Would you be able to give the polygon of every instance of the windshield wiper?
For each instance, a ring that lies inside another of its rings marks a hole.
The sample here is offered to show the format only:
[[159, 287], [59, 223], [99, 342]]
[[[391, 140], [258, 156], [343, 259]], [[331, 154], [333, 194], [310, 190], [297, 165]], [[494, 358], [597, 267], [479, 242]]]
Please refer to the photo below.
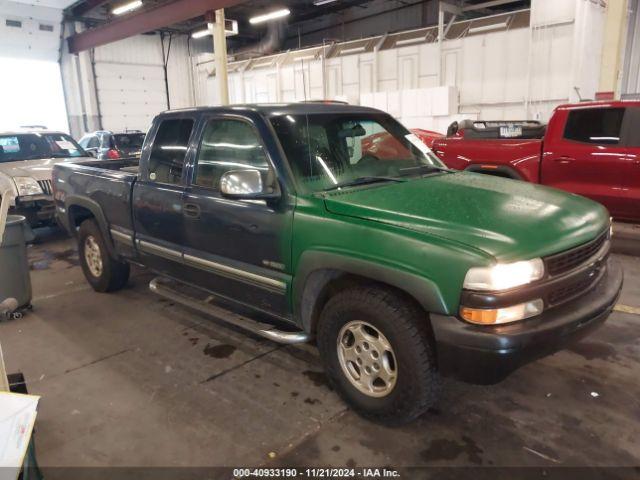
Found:
[[363, 177], [359, 177], [353, 180], [342, 182], [328, 188], [324, 189], [324, 191], [329, 191], [346, 187], [348, 187], [369, 184], [383, 182], [391, 182], [402, 183], [406, 181], [406, 180], [394, 177], [376, 176], [367, 176]]

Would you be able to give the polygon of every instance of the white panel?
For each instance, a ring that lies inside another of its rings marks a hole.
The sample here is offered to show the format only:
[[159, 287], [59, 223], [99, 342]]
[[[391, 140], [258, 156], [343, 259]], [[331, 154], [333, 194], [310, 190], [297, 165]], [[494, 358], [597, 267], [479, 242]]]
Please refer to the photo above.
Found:
[[443, 53], [443, 74], [444, 84], [450, 86], [457, 86], [457, 65], [458, 51], [448, 51]]
[[359, 80], [359, 56], [355, 55], [351, 55], [342, 57], [342, 81], [343, 85], [357, 84]]
[[[41, 6], [32, 6], [9, 1], [1, 1], [0, 6], [0, 55], [10, 57], [25, 59], [58, 61], [60, 44], [62, 11], [58, 9]], [[6, 20], [20, 21], [21, 27], [11, 27], [6, 25]]]
[[360, 68], [360, 93], [366, 93], [374, 91], [373, 84], [374, 81], [373, 76], [373, 62], [367, 62], [365, 63], [361, 63]]
[[412, 56], [400, 56], [398, 60], [399, 64], [399, 83], [400, 89], [412, 89], [416, 87], [418, 78], [417, 71], [417, 55]]

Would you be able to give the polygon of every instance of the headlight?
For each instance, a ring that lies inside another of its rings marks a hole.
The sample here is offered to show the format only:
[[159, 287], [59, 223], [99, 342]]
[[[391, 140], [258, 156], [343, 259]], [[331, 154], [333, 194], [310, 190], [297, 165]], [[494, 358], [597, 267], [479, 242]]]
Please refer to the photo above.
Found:
[[14, 177], [14, 181], [16, 185], [18, 192], [18, 196], [22, 196], [39, 195], [44, 194], [42, 189], [36, 180], [30, 177]]
[[476, 290], [504, 290], [527, 284], [540, 279], [544, 276], [544, 262], [539, 258], [527, 261], [523, 261], [507, 264], [499, 264], [489, 267], [475, 267], [470, 269], [467, 273], [463, 285], [465, 289]]

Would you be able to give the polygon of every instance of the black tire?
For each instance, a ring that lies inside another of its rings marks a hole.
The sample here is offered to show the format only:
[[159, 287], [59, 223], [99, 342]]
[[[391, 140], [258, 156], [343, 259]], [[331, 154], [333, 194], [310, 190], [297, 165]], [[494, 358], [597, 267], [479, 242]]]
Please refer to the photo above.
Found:
[[[121, 289], [127, 284], [130, 272], [130, 268], [129, 264], [114, 258], [110, 255], [105, 243], [102, 233], [95, 220], [91, 219], [87, 219], [80, 226], [78, 237], [78, 246], [80, 263], [85, 277], [94, 290], [98, 292], [113, 292]], [[99, 250], [99, 254], [102, 264], [99, 275], [94, 274], [87, 262], [86, 249], [88, 239], [92, 239]]]
[[[317, 344], [329, 379], [342, 398], [360, 415], [378, 423], [393, 426], [408, 423], [424, 413], [435, 404], [439, 395], [441, 381], [437, 369], [434, 349], [426, 313], [400, 294], [390, 289], [376, 286], [364, 286], [349, 289], [335, 295], [326, 304], [321, 314], [317, 331]], [[366, 321], [386, 337], [393, 350], [397, 372], [395, 384], [386, 396], [378, 397], [367, 395], [354, 386], [341, 367], [338, 355], [338, 338], [343, 327], [355, 320]]]

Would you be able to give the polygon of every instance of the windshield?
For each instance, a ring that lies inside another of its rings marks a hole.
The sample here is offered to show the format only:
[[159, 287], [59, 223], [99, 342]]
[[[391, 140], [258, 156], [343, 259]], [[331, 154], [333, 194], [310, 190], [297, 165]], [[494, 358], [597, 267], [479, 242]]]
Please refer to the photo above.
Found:
[[73, 158], [86, 156], [84, 150], [69, 136], [65, 134], [55, 133], [30, 133], [26, 134], [22, 134], [0, 135], [0, 163], [25, 160], [57, 158]]
[[313, 114], [309, 115], [286, 115], [273, 117], [271, 121], [298, 183], [311, 192], [326, 190], [376, 181], [393, 181], [424, 173], [429, 170], [437, 170], [446, 168], [423, 143], [389, 115], [381, 114]]
[[145, 138], [145, 134], [141, 133], [135, 133], [131, 134], [114, 134], [115, 143], [118, 148], [125, 149], [133, 149], [140, 150], [142, 147]]

